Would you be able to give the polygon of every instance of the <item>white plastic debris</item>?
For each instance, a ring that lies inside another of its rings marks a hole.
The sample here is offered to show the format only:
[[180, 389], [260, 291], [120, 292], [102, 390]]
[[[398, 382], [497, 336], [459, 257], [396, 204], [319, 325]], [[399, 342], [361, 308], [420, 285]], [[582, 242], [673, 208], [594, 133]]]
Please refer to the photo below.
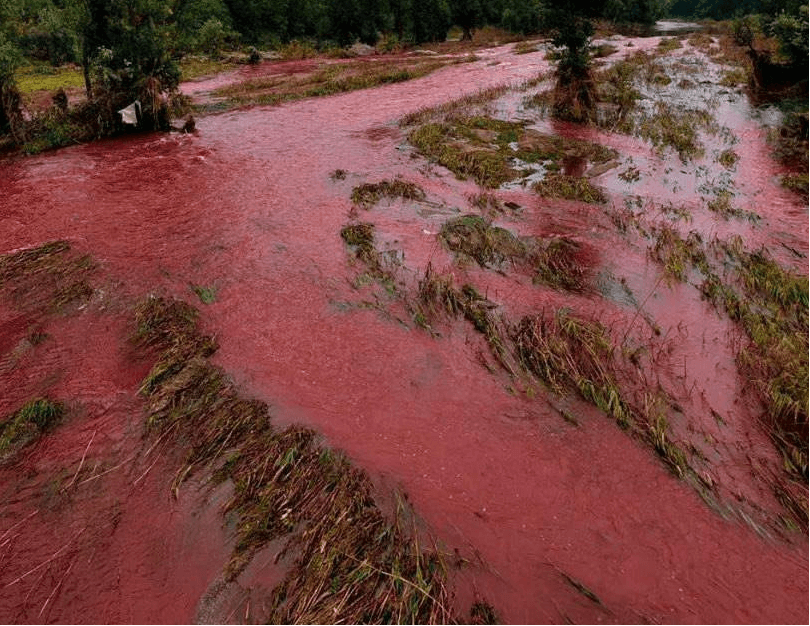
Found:
[[138, 118], [141, 107], [139, 100], [136, 101], [117, 112], [121, 115], [122, 124], [138, 126]]

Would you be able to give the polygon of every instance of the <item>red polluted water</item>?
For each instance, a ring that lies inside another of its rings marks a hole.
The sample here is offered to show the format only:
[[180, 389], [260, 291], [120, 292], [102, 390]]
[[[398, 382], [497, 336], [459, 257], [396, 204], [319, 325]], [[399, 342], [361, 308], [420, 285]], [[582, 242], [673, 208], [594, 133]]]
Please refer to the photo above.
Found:
[[[735, 367], [731, 323], [709, 308], [692, 286], [662, 284], [644, 249], [624, 246], [600, 207], [541, 199], [527, 189], [503, 190], [500, 197], [522, 207], [522, 214], [503, 225], [524, 235], [569, 237], [584, 244], [594, 274], [611, 285], [627, 285], [661, 329], [659, 337], [637, 308], [590, 293], [570, 295], [528, 288], [532, 277], [457, 267], [435, 237], [448, 216], [471, 211], [466, 197], [481, 190], [416, 157], [397, 121], [406, 114], [496, 85], [518, 85], [549, 68], [541, 52], [517, 55], [508, 46], [477, 52], [478, 61], [450, 66], [417, 80], [334, 96], [201, 118], [195, 135], [152, 135], [104, 141], [1, 164], [0, 171], [0, 252], [6, 253], [62, 238], [98, 261], [97, 303], [73, 316], [30, 319], [3, 302], [0, 311], [0, 415], [7, 415], [29, 398], [45, 394], [73, 403], [72, 417], [0, 474], [0, 622], [188, 622], [205, 617], [203, 598], [212, 596], [231, 548], [231, 532], [219, 509], [227, 494], [191, 481], [173, 498], [170, 490], [181, 454], [167, 445], [144, 446], [137, 387], [151, 366], [126, 343], [131, 330], [130, 302], [149, 294], [172, 295], [195, 303], [194, 285], [213, 288], [217, 299], [200, 307], [202, 323], [221, 345], [214, 359], [247, 395], [268, 401], [277, 422], [310, 425], [382, 484], [402, 489], [433, 536], [472, 563], [457, 574], [457, 599], [461, 611], [478, 595], [492, 603], [505, 623], [628, 622], [806, 623], [808, 608], [806, 534], [775, 533], [764, 520], [781, 506], [751, 471], [778, 465], [780, 457], [759, 427]], [[692, 486], [674, 476], [645, 444], [630, 437], [596, 409], [579, 401], [521, 394], [481, 365], [487, 345], [469, 325], [447, 323], [435, 337], [380, 307], [352, 285], [359, 271], [339, 235], [350, 219], [352, 186], [397, 177], [419, 184], [434, 202], [419, 212], [406, 202], [383, 202], [358, 216], [375, 223], [384, 246], [402, 252], [413, 283], [428, 264], [468, 276], [512, 317], [570, 306], [599, 318], [619, 338], [648, 336], [657, 353], [655, 374], [694, 420], [672, 425], [679, 437], [698, 444], [710, 435], [719, 461], [714, 477], [724, 502], [738, 502], [752, 523], [707, 505]], [[780, 261], [806, 274], [805, 262], [788, 250], [807, 251], [807, 207], [774, 182], [780, 171], [765, 143], [765, 133], [739, 103], [727, 102], [725, 122], [738, 134], [737, 195], [760, 214], [763, 227], [712, 221], [716, 233], [745, 235], [772, 248]], [[640, 139], [557, 124], [552, 132], [613, 146], [643, 172], [638, 192], [667, 201], [688, 179]], [[274, 568], [260, 559], [238, 582], [248, 591], [270, 587]], [[212, 620], [228, 622], [262, 619], [257, 606], [214, 608]], [[34, 327], [51, 338], [36, 348], [26, 342]], [[619, 205], [626, 190], [604, 178], [604, 185]], [[579, 419], [576, 428], [559, 417], [561, 403]], [[651, 38], [621, 52], [656, 46]], [[329, 175], [343, 169], [345, 181]]]

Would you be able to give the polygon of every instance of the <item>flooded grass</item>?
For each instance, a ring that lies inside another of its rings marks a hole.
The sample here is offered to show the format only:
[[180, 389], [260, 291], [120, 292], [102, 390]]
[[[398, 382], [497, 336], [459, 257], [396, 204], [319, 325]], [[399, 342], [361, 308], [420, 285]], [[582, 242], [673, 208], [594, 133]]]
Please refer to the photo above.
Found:
[[235, 489], [223, 512], [237, 514], [236, 543], [224, 574], [232, 581], [262, 547], [275, 540], [284, 540], [282, 554], [290, 564], [283, 580], [272, 590], [267, 620], [280, 623], [375, 622], [445, 623], [453, 620], [446, 583], [448, 571], [439, 552], [422, 546], [414, 529], [406, 526], [402, 507], [389, 520], [376, 505], [370, 480], [341, 454], [322, 445], [314, 431], [292, 425], [280, 431], [272, 426], [269, 409], [262, 401], [244, 399], [223, 371], [207, 362], [216, 342], [197, 331], [197, 310], [179, 301], [150, 298], [137, 306], [134, 344], [158, 353], [158, 360], [140, 388], [147, 401], [147, 429], [150, 437], [171, 437], [187, 448], [186, 459], [174, 482], [175, 493], [191, 474], [209, 469], [215, 482], [231, 481]]
[[505, 263], [523, 258], [526, 253], [526, 246], [508, 230], [494, 226], [488, 221], [477, 215], [465, 215], [444, 223], [439, 234], [439, 240], [449, 249], [457, 254], [474, 260], [482, 267], [497, 267]]
[[521, 124], [502, 122], [490, 118], [476, 117], [462, 119], [450, 124], [428, 123], [410, 132], [408, 139], [422, 154], [448, 169], [461, 179], [472, 178], [481, 186], [495, 188], [508, 181], [517, 177], [518, 173], [511, 165], [512, 154], [508, 146], [509, 141], [516, 136]]
[[465, 62], [465, 59], [444, 59], [442, 60], [410, 60], [385, 63], [372, 63], [360, 62], [327, 64], [309, 74], [294, 76], [272, 76], [253, 79], [221, 88], [215, 91], [215, 95], [226, 99], [225, 104], [217, 103], [217, 110], [254, 104], [273, 105], [298, 99], [325, 96], [420, 78], [450, 64]]
[[59, 422], [67, 410], [63, 403], [44, 398], [36, 398], [26, 403], [14, 413], [0, 423], [0, 462], [4, 462], [14, 457], [18, 451], [37, 440]]
[[640, 136], [649, 141], [662, 153], [668, 148], [674, 149], [678, 154], [682, 162], [686, 163], [704, 154], [704, 148], [699, 136], [699, 129], [714, 134], [719, 130], [717, 124], [712, 115], [705, 111], [699, 110], [679, 110], [663, 102], [658, 102], [654, 113], [644, 116], [638, 123], [637, 131]]
[[93, 289], [89, 281], [96, 268], [94, 261], [88, 255], [79, 255], [73, 252], [69, 243], [65, 241], [55, 241], [33, 248], [10, 254], [0, 256], [0, 289], [5, 290], [19, 306], [25, 309], [41, 309], [46, 311], [59, 313], [84, 304], [92, 297]]
[[535, 184], [533, 188], [540, 196], [548, 198], [559, 198], [584, 202], [594, 204], [602, 204], [608, 201], [604, 192], [590, 182], [587, 178], [572, 176], [555, 172], [546, 175], [544, 179]]
[[[525, 123], [504, 121], [480, 115], [471, 117], [452, 118], [425, 124], [409, 132], [409, 141], [425, 156], [450, 170], [460, 179], [472, 178], [480, 185], [487, 188], [497, 188], [507, 182], [523, 178], [529, 173], [524, 166], [537, 164], [553, 174], [563, 168], [568, 161], [580, 160], [584, 163], [604, 164], [618, 157], [616, 151], [588, 141], [551, 135], [525, 128]], [[572, 181], [552, 178], [546, 187], [541, 186], [540, 191], [548, 190], [550, 196], [555, 190], [569, 195], [551, 196], [592, 201], [603, 196], [587, 181]]]
[[575, 292], [583, 292], [588, 287], [586, 265], [581, 258], [582, 248], [576, 241], [563, 237], [548, 240], [532, 256], [532, 263], [535, 269], [534, 280], [555, 288]]
[[683, 478], [690, 470], [686, 456], [679, 446], [670, 440], [664, 409], [667, 403], [657, 394], [644, 393], [643, 403], [639, 406], [629, 400], [619, 386], [619, 371], [623, 366], [615, 357], [616, 352], [607, 329], [598, 322], [586, 320], [564, 309], [552, 314], [543, 313], [525, 317], [511, 329], [510, 335], [515, 347], [516, 356], [523, 367], [541, 380], [556, 394], [565, 395], [573, 391], [615, 420], [619, 426], [648, 441], [674, 473]]
[[709, 273], [707, 256], [703, 246], [703, 239], [697, 231], [690, 231], [686, 238], [682, 238], [676, 228], [667, 224], [662, 224], [653, 230], [655, 238], [654, 244], [650, 251], [652, 256], [662, 264], [667, 275], [681, 282], [686, 281], [693, 266], [702, 271], [704, 275]]
[[384, 180], [377, 183], [367, 183], [357, 186], [352, 190], [351, 199], [354, 204], [368, 208], [379, 202], [383, 198], [393, 199], [400, 198], [415, 201], [424, 201], [426, 197], [424, 190], [414, 183], [401, 180], [402, 179], [396, 179], [392, 180]]
[[788, 174], [781, 177], [780, 182], [783, 187], [792, 191], [806, 198], [808, 197], [808, 174]]

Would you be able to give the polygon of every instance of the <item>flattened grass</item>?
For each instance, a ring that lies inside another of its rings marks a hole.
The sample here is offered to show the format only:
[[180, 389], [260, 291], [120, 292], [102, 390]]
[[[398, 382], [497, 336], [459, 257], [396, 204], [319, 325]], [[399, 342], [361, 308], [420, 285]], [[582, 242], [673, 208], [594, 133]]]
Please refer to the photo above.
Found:
[[23, 309], [58, 313], [85, 303], [91, 298], [93, 291], [90, 280], [96, 268], [94, 261], [87, 255], [79, 255], [73, 252], [69, 243], [65, 241], [55, 241], [36, 247], [5, 255], [0, 256], [0, 289], [6, 292]]
[[439, 552], [421, 547], [415, 533], [403, 526], [401, 514], [390, 521], [375, 504], [371, 480], [342, 455], [322, 445], [314, 431], [293, 426], [278, 431], [272, 426], [268, 407], [261, 401], [244, 399], [224, 372], [207, 361], [217, 344], [197, 330], [197, 310], [180, 301], [151, 298], [137, 306], [134, 344], [158, 353], [158, 361], [141, 386], [147, 403], [148, 433], [154, 436], [172, 436], [188, 448], [184, 466], [177, 474], [175, 490], [194, 472], [209, 469], [217, 482], [231, 480], [235, 493], [224, 509], [237, 515], [236, 544], [224, 574], [232, 581], [260, 549], [272, 540], [284, 540], [283, 554], [292, 562], [283, 580], [272, 592], [268, 618], [272, 623], [376, 622], [445, 623], [452, 620], [446, 583], [447, 571]]

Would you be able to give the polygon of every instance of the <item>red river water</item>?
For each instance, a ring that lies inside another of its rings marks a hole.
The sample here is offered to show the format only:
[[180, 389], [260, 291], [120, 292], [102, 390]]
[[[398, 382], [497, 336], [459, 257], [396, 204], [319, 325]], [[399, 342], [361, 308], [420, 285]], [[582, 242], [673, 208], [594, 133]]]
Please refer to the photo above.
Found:
[[[277, 420], [311, 425], [385, 487], [403, 489], [431, 534], [472, 562], [456, 577], [460, 608], [477, 594], [489, 600], [507, 623], [632, 622], [807, 623], [808, 611], [807, 535], [771, 532], [762, 521], [779, 503], [752, 477], [755, 468], [778, 464], [778, 457], [753, 417], [734, 366], [730, 325], [704, 304], [691, 284], [663, 287], [644, 306], [665, 333], [659, 341], [662, 385], [681, 386], [685, 413], [720, 413], [728, 427], [701, 425], [717, 444], [717, 480], [728, 499], [746, 503], [751, 524], [709, 508], [692, 487], [673, 476], [645, 445], [632, 439], [592, 407], [570, 401], [582, 426], [574, 428], [545, 400], [514, 393], [480, 364], [481, 340], [469, 325], [449, 323], [438, 338], [364, 305], [351, 283], [357, 274], [338, 232], [349, 220], [351, 186], [400, 175], [419, 184], [443, 207], [465, 207], [474, 187], [415, 160], [396, 121], [407, 113], [492, 86], [527, 81], [547, 66], [542, 53], [513, 55], [509, 46], [478, 52], [479, 61], [452, 66], [415, 81], [275, 107], [236, 111], [198, 119], [196, 135], [149, 135], [98, 142], [0, 164], [0, 254], [62, 238], [99, 261], [102, 271], [94, 304], [79, 315], [35, 320], [0, 302], [0, 416], [43, 392], [70, 403], [70, 418], [13, 465], [0, 468], [0, 622], [186, 622], [206, 619], [205, 606], [231, 547], [229, 531], [218, 510], [227, 493], [201, 491], [194, 481], [169, 494], [178, 454], [162, 444], [143, 452], [142, 409], [135, 392], [149, 366], [127, 346], [133, 300], [150, 293], [197, 300], [189, 285], [213, 286], [217, 300], [201, 307], [204, 327], [220, 340], [216, 360], [247, 394], [270, 402]], [[774, 182], [778, 173], [758, 122], [732, 103], [723, 103], [723, 120], [738, 136], [737, 194], [768, 224], [764, 229], [719, 222], [707, 230], [762, 238], [780, 259], [806, 272], [788, 250], [807, 251], [807, 208]], [[501, 193], [524, 207], [523, 216], [508, 226], [527, 234], [566, 234], [588, 243], [598, 264], [625, 279], [640, 301], [655, 288], [658, 270], [641, 250], [617, 254], [619, 235], [609, 230], [599, 208], [542, 200], [521, 189]], [[381, 203], [368, 214], [388, 246], [405, 251], [408, 268], [451, 264], [435, 241], [445, 213], [418, 217], [411, 205]], [[623, 330], [636, 313], [592, 296], [560, 296], [540, 289], [527, 297], [515, 278], [479, 272], [490, 298], [514, 314], [572, 303]], [[695, 176], [683, 166], [664, 175], [665, 163], [636, 139], [558, 125], [557, 132], [586, 136], [615, 147], [646, 174], [638, 185], [664, 202], [696, 187]], [[272, 555], [259, 555], [241, 579], [240, 601], [218, 603], [214, 619], [227, 622], [261, 620], [261, 593], [273, 582]], [[50, 338], [35, 348], [24, 339], [37, 324]], [[601, 605], [576, 590], [566, 576], [593, 591]], [[343, 182], [329, 178], [336, 168], [349, 173]], [[685, 439], [697, 431], [681, 425]], [[637, 40], [635, 49], [656, 43]]]

